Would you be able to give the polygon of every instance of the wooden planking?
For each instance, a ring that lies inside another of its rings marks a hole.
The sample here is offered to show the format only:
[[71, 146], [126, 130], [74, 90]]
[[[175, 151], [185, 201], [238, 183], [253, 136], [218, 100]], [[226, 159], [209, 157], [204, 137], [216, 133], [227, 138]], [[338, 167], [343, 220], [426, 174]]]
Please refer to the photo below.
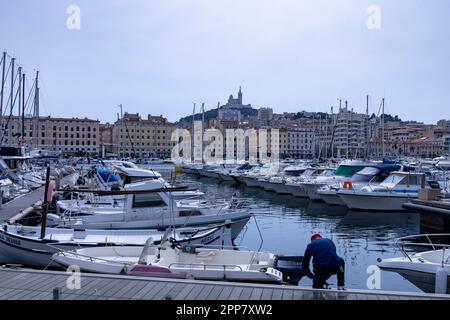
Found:
[[153, 299], [153, 298], [158, 292], [164, 288], [165, 284], [166, 283], [162, 282], [159, 281], [155, 283], [155, 286], [142, 297], [145, 299]]
[[281, 300], [282, 298], [282, 292], [284, 292], [280, 289], [274, 289], [272, 295], [271, 300]]
[[135, 296], [133, 296], [133, 299], [143, 299], [144, 296], [151, 290], [156, 286], [157, 282], [148, 282], [138, 293], [137, 291]]
[[217, 298], [217, 300], [229, 300], [230, 295], [233, 290], [233, 287], [231, 286], [225, 286], [220, 294]]
[[[320, 300], [397, 300], [428, 299], [439, 298], [432, 295], [382, 292], [373, 292], [358, 290], [343, 291], [323, 290], [313, 290], [301, 287], [279, 286], [223, 282], [211, 282], [171, 279], [161, 279], [89, 274], [84, 274], [81, 278], [81, 290], [70, 290], [65, 286], [69, 275], [63, 272], [19, 270], [0, 269], [0, 300], [21, 300], [29, 299], [34, 300], [53, 299], [53, 288], [61, 288], [61, 299], [66, 300], [147, 299], [163, 300], [161, 299], [191, 300], [293, 300], [315, 299]], [[442, 296], [438, 297], [449, 300], [450, 296]]]
[[264, 288], [260, 299], [263, 300], [270, 300], [272, 296], [273, 290], [273, 289], [268, 288]]
[[8, 220], [17, 215], [27, 208], [32, 206], [38, 201], [43, 199], [44, 193], [44, 187], [41, 187], [24, 195], [16, 198], [2, 205], [0, 209], [0, 221]]
[[[199, 285], [195, 285], [191, 291], [188, 294], [185, 298], [187, 300], [195, 300], [197, 296], [201, 293], [204, 287], [204, 286]], [[207, 298], [203, 298], [203, 300], [205, 299]], [[212, 291], [211, 289], [210, 293]]]
[[282, 296], [282, 300], [293, 300], [293, 290], [288, 289], [284, 289], [283, 292]]
[[163, 286], [162, 290], [160, 290], [154, 295], [152, 299], [155, 300], [162, 300], [166, 299], [168, 295], [172, 288], [176, 286], [178, 284], [172, 283], [164, 283]]
[[243, 288], [241, 287], [236, 287], [238, 286], [234, 287], [230, 294], [229, 298], [227, 299], [230, 300], [238, 300], [240, 295], [243, 290]]
[[249, 298], [249, 300], [260, 300], [262, 293], [263, 293], [263, 289], [261, 288], [254, 288]]
[[218, 298], [223, 289], [223, 286], [214, 286], [213, 290], [209, 293], [205, 300], [218, 300]]
[[244, 288], [239, 298], [239, 300], [249, 300], [250, 297], [252, 293], [254, 288], [250, 288], [246, 287], [248, 288]]
[[196, 285], [192, 284], [188, 284], [184, 286], [184, 287], [174, 299], [179, 300], [185, 300], [186, 298], [186, 297], [194, 287]]

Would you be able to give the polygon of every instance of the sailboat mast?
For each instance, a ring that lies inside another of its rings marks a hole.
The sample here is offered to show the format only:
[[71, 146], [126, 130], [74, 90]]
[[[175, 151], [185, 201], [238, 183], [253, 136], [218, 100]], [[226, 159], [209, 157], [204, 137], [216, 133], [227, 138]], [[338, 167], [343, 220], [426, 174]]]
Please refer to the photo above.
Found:
[[205, 119], [205, 111], [204, 107], [205, 103], [202, 103], [202, 124], [201, 141], [202, 159], [202, 163], [204, 163], [203, 154], [204, 142], [203, 131]]
[[195, 119], [196, 108], [196, 104], [194, 101], [193, 105], [192, 122], [192, 132], [191, 137], [192, 135], [191, 155], [191, 162], [194, 162], [195, 158], [195, 153], [194, 155], [195, 149], [195, 125], [194, 127]]
[[119, 155], [119, 156], [123, 157], [123, 138], [125, 133], [124, 132], [124, 126], [123, 111], [123, 107], [121, 103], [119, 106], [120, 110], [121, 126], [121, 141], [120, 139], [121, 145]]
[[369, 154], [369, 100], [370, 96], [368, 95], [366, 95], [366, 111], [365, 136], [365, 158], [367, 161]]
[[383, 159], [385, 156], [385, 98], [383, 98], [382, 101], [382, 153]]
[[11, 78], [10, 97], [10, 115], [14, 114], [13, 113], [14, 99], [14, 86], [15, 68], [15, 58], [12, 58], [11, 61]]
[[3, 52], [2, 59], [2, 73], [1, 82], [0, 101], [0, 128], [2, 136], [3, 136], [2, 124], [3, 110], [3, 98], [4, 94], [5, 76], [6, 57], [6, 52]]
[[34, 120], [33, 131], [36, 133], [34, 134], [35, 146], [38, 147], [39, 145], [39, 113], [40, 115], [39, 106], [39, 71], [36, 71], [35, 87], [34, 106]]
[[25, 132], [25, 82], [26, 78], [25, 73], [23, 73], [22, 78], [22, 115], [21, 123], [22, 121], [21, 128], [21, 137], [24, 142]]
[[[21, 112], [22, 100], [24, 100], [24, 97], [22, 97], [22, 67], [19, 67], [18, 70], [18, 111], [18, 127], [21, 128], [21, 123], [20, 118], [21, 120]], [[20, 137], [19, 141], [20, 141], [22, 137]], [[19, 132], [21, 132], [20, 130]]]

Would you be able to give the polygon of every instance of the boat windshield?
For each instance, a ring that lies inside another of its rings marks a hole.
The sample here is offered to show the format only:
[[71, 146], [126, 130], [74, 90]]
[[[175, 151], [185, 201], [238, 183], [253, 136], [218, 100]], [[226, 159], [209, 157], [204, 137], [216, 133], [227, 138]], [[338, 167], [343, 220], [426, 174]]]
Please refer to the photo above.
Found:
[[360, 171], [365, 167], [363, 166], [353, 166], [341, 165], [335, 170], [334, 175], [336, 176], [351, 177], [355, 174]]
[[367, 167], [358, 172], [351, 178], [352, 182], [368, 182], [370, 181], [376, 176], [380, 173], [380, 170], [376, 168], [372, 167]]
[[405, 177], [406, 176], [395, 174], [393, 174], [389, 176], [382, 182], [382, 185], [386, 185], [393, 186], [398, 185]]
[[294, 177], [302, 175], [305, 171], [304, 169], [302, 170], [289, 170], [284, 172], [286, 176]]

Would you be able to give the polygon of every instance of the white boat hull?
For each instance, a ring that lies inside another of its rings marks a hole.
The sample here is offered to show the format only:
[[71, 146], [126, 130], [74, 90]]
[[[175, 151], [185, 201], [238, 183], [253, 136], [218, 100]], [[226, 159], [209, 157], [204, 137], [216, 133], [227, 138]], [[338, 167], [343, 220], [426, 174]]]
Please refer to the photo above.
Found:
[[347, 207], [354, 210], [379, 211], [405, 211], [405, 209], [401, 206], [405, 203], [413, 199], [417, 198], [417, 194], [398, 194], [391, 192], [363, 192], [343, 191], [339, 191], [338, 194]]
[[[67, 230], [67, 239], [73, 238], [67, 241], [49, 240], [48, 237], [43, 240], [20, 235], [0, 229], [0, 263], [21, 264], [25, 266], [40, 267], [57, 267], [61, 266], [52, 259], [52, 255], [61, 251], [68, 251], [83, 248], [97, 248], [107, 246], [111, 247], [134, 246], [141, 248], [150, 236], [156, 240], [162, 238], [163, 232], [149, 230], [121, 231], [114, 232], [110, 235], [103, 230], [88, 230], [87, 232], [95, 237], [91, 242], [88, 237], [84, 240], [69, 235], [74, 230]], [[186, 232], [194, 232], [195, 230], [182, 229], [178, 230], [176, 238], [183, 242], [188, 242], [196, 245], [223, 246], [228, 247], [232, 246], [231, 231], [227, 231], [226, 226], [213, 228], [209, 231], [200, 231], [198, 235], [189, 240]], [[37, 231], [39, 233], [39, 227], [34, 227]]]
[[260, 186], [258, 182], [257, 178], [253, 177], [243, 177], [243, 179], [247, 187], [256, 188]]
[[326, 203], [330, 205], [339, 206], [346, 206], [345, 202], [341, 199], [335, 190], [319, 190], [317, 193], [319, 198]]

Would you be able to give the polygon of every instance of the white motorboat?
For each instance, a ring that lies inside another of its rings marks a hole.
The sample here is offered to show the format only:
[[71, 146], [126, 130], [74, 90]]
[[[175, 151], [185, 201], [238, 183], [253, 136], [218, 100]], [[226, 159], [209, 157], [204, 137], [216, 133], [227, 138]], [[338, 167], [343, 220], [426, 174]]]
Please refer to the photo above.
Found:
[[353, 160], [346, 160], [341, 163], [331, 176], [320, 176], [316, 178], [303, 183], [302, 184], [305, 190], [308, 197], [312, 200], [321, 200], [317, 193], [318, 190], [324, 186], [329, 185], [334, 185], [345, 181], [352, 177], [356, 173], [361, 170], [365, 167], [370, 165], [369, 163]]
[[232, 238], [236, 238], [251, 216], [248, 210], [240, 208], [238, 203], [217, 203], [211, 204], [204, 200], [177, 200], [171, 195], [170, 188], [166, 188], [165, 181], [159, 179], [137, 182], [127, 185], [123, 191], [113, 191], [109, 193], [120, 194], [126, 194], [123, 207], [113, 208], [107, 208], [92, 206], [85, 207], [74, 216], [69, 209], [59, 215], [48, 214], [48, 226], [71, 227], [101, 229], [155, 229], [164, 230], [171, 226], [178, 227], [197, 227], [202, 225], [219, 224], [227, 221], [234, 222], [232, 226]]
[[319, 167], [317, 168], [310, 168], [306, 169], [304, 173], [302, 173], [299, 177], [295, 177], [287, 178], [285, 184], [285, 188], [288, 193], [293, 195], [297, 197], [306, 198], [308, 197], [304, 184], [315, 179], [319, 177], [329, 177], [333, 171], [330, 169]]
[[[397, 243], [404, 256], [396, 258], [378, 259], [378, 266], [383, 270], [397, 272], [406, 279], [423, 291], [431, 293], [450, 293], [450, 241], [450, 234], [430, 234], [428, 235], [422, 235], [410, 236], [398, 239]], [[436, 288], [438, 288], [440, 292], [436, 292]]]
[[[49, 266], [53, 267], [58, 266], [52, 259], [52, 255], [57, 252], [71, 250], [79, 248], [130, 246], [143, 246], [149, 237], [156, 239], [162, 239], [164, 232], [155, 230], [104, 230], [86, 229], [82, 230], [61, 228], [46, 228], [44, 238], [40, 238], [41, 226], [35, 227], [16, 225], [10, 225], [5, 223], [0, 226], [0, 250], [2, 258], [2, 263], [15, 264], [44, 267]], [[181, 243], [186, 244], [216, 246], [232, 246], [231, 233], [231, 224], [225, 224], [223, 225], [212, 226], [201, 228], [185, 228], [177, 229], [175, 233], [175, 239]]]
[[377, 185], [373, 186], [369, 184], [359, 190], [346, 190], [342, 189], [338, 191], [338, 195], [348, 208], [356, 210], [377, 211], [401, 211], [406, 210], [401, 206], [410, 200], [418, 198], [418, 190], [421, 188], [429, 188], [426, 183], [424, 174], [420, 173], [402, 172], [392, 172], [384, 181]]
[[291, 179], [294, 179], [302, 175], [308, 168], [304, 166], [289, 166], [284, 169], [279, 176], [271, 177], [269, 181], [270, 183], [269, 189], [279, 194], [292, 194], [290, 188], [285, 183]]
[[348, 188], [355, 190], [359, 190], [365, 186], [369, 183], [372, 185], [376, 185], [380, 183], [389, 176], [390, 172], [401, 170], [403, 166], [392, 164], [379, 164], [366, 167], [354, 175], [345, 183], [341, 182], [334, 185], [329, 184], [329, 185], [324, 186], [317, 191], [317, 195], [321, 200], [330, 205], [345, 206], [345, 202], [341, 199], [337, 192], [341, 189]]
[[[191, 279], [218, 281], [233, 281], [281, 284], [286, 278], [281, 271], [277, 270], [278, 262], [277, 256], [267, 252], [206, 248], [201, 248], [191, 245], [180, 245], [177, 241], [171, 240], [155, 243], [151, 237], [143, 247], [93, 248], [81, 249], [68, 252], [61, 252], [54, 255], [54, 259], [63, 266], [78, 265], [82, 271], [115, 274], [126, 274], [136, 276]], [[299, 271], [296, 278], [297, 282], [304, 275]], [[295, 263], [302, 262], [298, 258]]]

